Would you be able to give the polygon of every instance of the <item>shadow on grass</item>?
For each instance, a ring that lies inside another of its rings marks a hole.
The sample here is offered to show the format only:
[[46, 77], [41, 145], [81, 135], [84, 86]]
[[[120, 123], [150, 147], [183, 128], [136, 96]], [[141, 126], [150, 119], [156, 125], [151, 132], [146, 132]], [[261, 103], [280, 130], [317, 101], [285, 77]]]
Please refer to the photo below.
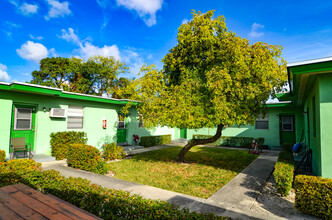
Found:
[[[239, 173], [253, 161], [258, 157], [252, 154], [248, 154], [248, 151], [243, 151], [226, 149], [209, 147], [195, 146], [186, 154], [185, 159], [185, 163], [192, 163], [210, 166], [217, 168], [233, 171]], [[176, 160], [179, 153], [182, 147], [178, 146], [168, 148], [144, 153], [134, 156], [132, 159], [136, 161], [160, 162], [171, 163], [177, 163]]]

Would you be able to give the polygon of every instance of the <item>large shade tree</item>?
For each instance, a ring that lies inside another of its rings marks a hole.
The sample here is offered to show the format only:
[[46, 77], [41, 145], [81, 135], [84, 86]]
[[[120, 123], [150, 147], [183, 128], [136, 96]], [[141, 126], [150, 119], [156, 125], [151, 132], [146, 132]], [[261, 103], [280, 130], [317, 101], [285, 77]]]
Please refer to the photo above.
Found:
[[75, 58], [69, 58], [55, 57], [42, 59], [40, 62], [40, 69], [32, 72], [33, 78], [30, 83], [47, 86], [64, 89], [66, 91], [74, 92], [97, 95], [101, 95], [105, 94], [109, 96], [115, 92], [114, 88], [116, 88], [119, 82], [118, 75], [127, 71], [128, 67], [123, 63], [117, 60], [113, 57], [93, 56], [86, 60]]
[[143, 66], [142, 71], [143, 76], [134, 82], [137, 86], [133, 98], [140, 100], [139, 111], [144, 117], [144, 125], [148, 127], [157, 126], [167, 126], [181, 128], [197, 129], [205, 127], [217, 128], [215, 135], [207, 139], [193, 139], [186, 144], [178, 155], [178, 162], [183, 162], [185, 154], [194, 146], [214, 142], [222, 135], [222, 131], [225, 125], [234, 125], [253, 124], [255, 119], [264, 109], [270, 96], [275, 97], [275, 93], [281, 91], [287, 79], [286, 70], [286, 63], [281, 57], [282, 47], [260, 42], [251, 44], [247, 39], [238, 36], [227, 29], [223, 15], [213, 18], [214, 10], [206, 13], [194, 12], [192, 20], [180, 26], [177, 37], [177, 43], [162, 60], [164, 67], [159, 71], [153, 66]]

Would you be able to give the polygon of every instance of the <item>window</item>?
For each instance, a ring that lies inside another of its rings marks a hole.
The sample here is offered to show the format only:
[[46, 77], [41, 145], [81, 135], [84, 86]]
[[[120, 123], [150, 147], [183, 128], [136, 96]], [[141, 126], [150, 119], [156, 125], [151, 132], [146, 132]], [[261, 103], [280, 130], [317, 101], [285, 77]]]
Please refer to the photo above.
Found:
[[15, 115], [14, 130], [31, 130], [32, 113], [32, 109], [28, 108], [15, 108]]
[[125, 129], [125, 117], [121, 115], [119, 115], [118, 118], [118, 129]]
[[282, 116], [282, 131], [294, 131], [293, 116]]
[[269, 128], [268, 115], [267, 113], [263, 119], [263, 115], [261, 113], [257, 119], [256, 117], [255, 129], [267, 129]]
[[84, 108], [81, 106], [70, 106], [69, 104], [68, 108], [68, 112], [67, 127], [69, 129], [81, 129], [83, 128], [83, 124]]

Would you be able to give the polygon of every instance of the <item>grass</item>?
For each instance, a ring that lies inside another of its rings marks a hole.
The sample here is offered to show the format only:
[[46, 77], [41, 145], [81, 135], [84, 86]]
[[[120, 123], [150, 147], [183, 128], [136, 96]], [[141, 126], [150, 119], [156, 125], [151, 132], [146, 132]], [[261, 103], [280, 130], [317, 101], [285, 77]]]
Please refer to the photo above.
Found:
[[226, 184], [253, 161], [258, 155], [249, 154], [245, 151], [195, 146], [185, 156], [186, 163], [175, 163], [176, 158], [182, 147], [174, 147], [148, 152], [143, 154], [137, 155], [130, 159], [109, 163], [108, 167], [115, 175], [114, 177], [125, 180], [143, 184], [202, 198], [208, 198], [219, 189]]

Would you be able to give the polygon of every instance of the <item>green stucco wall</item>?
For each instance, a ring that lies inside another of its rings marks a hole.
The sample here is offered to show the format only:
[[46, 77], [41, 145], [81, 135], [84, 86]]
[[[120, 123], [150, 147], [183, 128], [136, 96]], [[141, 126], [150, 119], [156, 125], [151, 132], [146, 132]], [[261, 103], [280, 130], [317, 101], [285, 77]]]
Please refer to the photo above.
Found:
[[[316, 77], [312, 77], [308, 83], [313, 86], [306, 92], [303, 111], [305, 112], [305, 141], [306, 145], [312, 149], [312, 169], [314, 174], [320, 176], [322, 175], [321, 157], [322, 151], [321, 153], [320, 124], [320, 107], [319, 103], [320, 97], [320, 87], [318, 81]], [[316, 122], [316, 137], [314, 134], [314, 121]], [[316, 119], [314, 120], [313, 114], [314, 114], [313, 105], [316, 109], [315, 108], [316, 115]], [[312, 102], [315, 95], [315, 100], [316, 104], [314, 105]], [[307, 112], [309, 108], [309, 113]], [[308, 128], [308, 123], [310, 127]], [[309, 119], [309, 124], [308, 122]]]
[[11, 117], [12, 105], [12, 101], [10, 100], [4, 100], [0, 99], [0, 114], [1, 118], [0, 123], [0, 149], [6, 151], [6, 155], [8, 155], [9, 151], [10, 135]]
[[315, 105], [319, 107], [319, 120], [316, 121], [321, 125], [316, 127], [319, 128], [320, 137], [321, 143], [320, 141], [321, 155], [321, 176], [325, 178], [332, 178], [332, 94], [332, 74], [325, 74], [319, 76], [319, 99], [317, 99], [317, 105]]
[[134, 134], [139, 136], [140, 137], [144, 136], [159, 135], [163, 135], [170, 134], [172, 135], [172, 139], [176, 139], [179, 138], [178, 133], [178, 129], [175, 129], [167, 127], [159, 127], [148, 129], [143, 126], [144, 127], [139, 127], [138, 114], [137, 110], [135, 108], [131, 108], [130, 110], [130, 114], [126, 120], [127, 120], [127, 142], [132, 145], [134, 144], [133, 137]]
[[[280, 143], [279, 120], [279, 115], [283, 114], [285, 115], [289, 114], [295, 116], [295, 123], [296, 141], [299, 141], [300, 139], [303, 128], [303, 119], [302, 112], [300, 108], [290, 107], [272, 107], [268, 109], [269, 119], [269, 129], [255, 129], [255, 126], [247, 125], [239, 127], [233, 126], [235, 127], [229, 127], [224, 129], [222, 133], [223, 136], [249, 137], [255, 137], [253, 138], [262, 137], [265, 139], [265, 145], [268, 145], [270, 149], [280, 148]], [[192, 139], [193, 134], [203, 134], [214, 135], [217, 129], [209, 128], [200, 129], [196, 130], [192, 129], [188, 129], [187, 134], [187, 139]]]

